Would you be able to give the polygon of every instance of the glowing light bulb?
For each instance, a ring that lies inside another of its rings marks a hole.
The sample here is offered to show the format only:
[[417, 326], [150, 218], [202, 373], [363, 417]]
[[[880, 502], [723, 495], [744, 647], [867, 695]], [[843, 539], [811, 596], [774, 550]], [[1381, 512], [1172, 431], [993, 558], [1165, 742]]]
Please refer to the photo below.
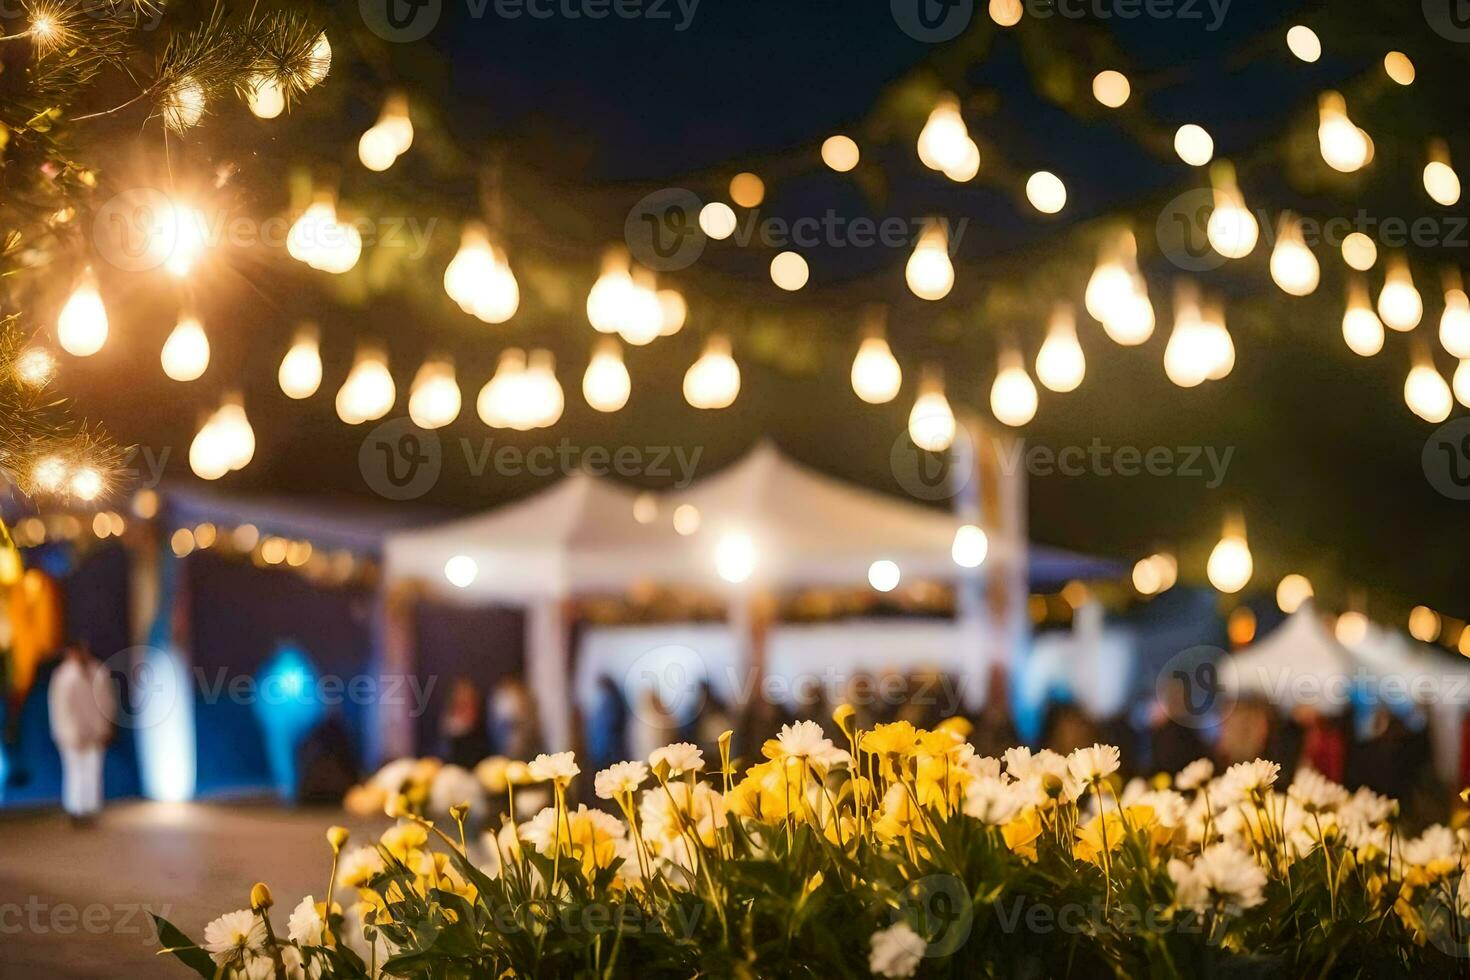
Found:
[[234, 471], [242, 469], [252, 461], [256, 447], [256, 440], [241, 399], [236, 395], [226, 397], [214, 417], [215, 432], [219, 449], [229, 470]]
[[487, 323], [497, 324], [508, 321], [519, 308], [518, 283], [503, 252], [491, 244], [486, 229], [478, 223], [470, 223], [463, 229], [460, 248], [445, 270], [444, 283], [446, 292], [467, 313]]
[[474, 559], [465, 555], [457, 555], [450, 558], [444, 566], [444, 574], [447, 581], [457, 588], [464, 589], [472, 585], [478, 575], [478, 566]]
[[377, 125], [386, 131], [392, 139], [395, 153], [400, 156], [411, 148], [414, 138], [414, 129], [411, 118], [407, 98], [398, 92], [386, 99]]
[[999, 371], [990, 391], [990, 403], [994, 416], [1003, 424], [1013, 427], [1022, 427], [1034, 419], [1038, 406], [1038, 395], [1036, 387], [1025, 369], [1019, 352], [1011, 349], [1001, 353]]
[[705, 204], [700, 211], [698, 220], [702, 231], [712, 239], [723, 240], [729, 237], [737, 229], [738, 221], [735, 211], [726, 204], [717, 201]]
[[361, 254], [362, 245], [360, 233], [353, 225], [339, 221], [335, 204], [330, 194], [320, 194], [295, 222], [287, 235], [287, 251], [292, 257], [318, 270], [341, 275], [354, 268]]
[[620, 346], [615, 339], [610, 337], [601, 339], [583, 376], [582, 389], [587, 404], [598, 411], [607, 413], [616, 412], [625, 406], [630, 396], [631, 384], [629, 373], [624, 363]]
[[651, 271], [640, 267], [634, 270], [632, 277], [632, 291], [628, 294], [626, 304], [621, 312], [619, 333], [623, 340], [635, 346], [644, 346], [661, 336], [663, 331], [663, 309], [657, 293], [655, 277]]
[[688, 305], [683, 295], [675, 289], [666, 288], [657, 290], [656, 296], [660, 308], [661, 336], [671, 336], [677, 334], [685, 325], [688, 315]]
[[1351, 268], [1358, 271], [1366, 271], [1372, 268], [1377, 260], [1377, 247], [1373, 239], [1361, 232], [1352, 232], [1344, 238], [1341, 246], [1344, 262]]
[[1344, 173], [1356, 172], [1366, 165], [1371, 155], [1370, 144], [1365, 133], [1347, 117], [1345, 99], [1338, 92], [1328, 91], [1319, 98], [1319, 148], [1324, 161], [1335, 170]]
[[355, 425], [381, 418], [391, 410], [396, 399], [396, 388], [387, 365], [386, 356], [380, 351], [368, 348], [360, 348], [352, 368], [336, 396], [335, 405], [339, 417], [347, 424]]
[[1242, 590], [1249, 582], [1253, 573], [1253, 560], [1243, 528], [1228, 529], [1212, 551], [1207, 564], [1207, 575], [1212, 585], [1222, 593], [1233, 594]]
[[1023, 6], [1021, 0], [989, 0], [988, 11], [993, 22], [1002, 27], [1013, 27], [1020, 21], [1023, 15]]
[[1175, 151], [1185, 163], [1197, 167], [1207, 165], [1214, 157], [1214, 141], [1208, 131], [1196, 124], [1187, 124], [1180, 127], [1176, 132], [1174, 140]]
[[1300, 220], [1289, 212], [1282, 214], [1277, 240], [1270, 259], [1270, 270], [1274, 281], [1285, 292], [1294, 296], [1306, 296], [1315, 291], [1320, 280], [1320, 267], [1314, 255], [1305, 243]]
[[764, 199], [765, 191], [764, 181], [757, 175], [750, 172], [742, 172], [733, 177], [729, 186], [730, 197], [739, 206], [749, 209], [758, 207]]
[[698, 508], [690, 504], [682, 504], [675, 508], [672, 517], [672, 523], [675, 530], [680, 536], [691, 536], [697, 532], [702, 522], [702, 516]]
[[252, 113], [259, 118], [268, 120], [276, 118], [284, 111], [285, 105], [284, 91], [278, 81], [272, 75], [258, 74], [247, 84], [246, 95], [247, 103]]
[[1259, 227], [1255, 218], [1247, 208], [1243, 197], [1236, 183], [1234, 167], [1222, 162], [1214, 167], [1214, 208], [1207, 222], [1207, 237], [1213, 249], [1223, 257], [1231, 259], [1243, 258], [1252, 252], [1258, 240]]
[[712, 335], [707, 342], [703, 354], [686, 372], [683, 383], [683, 392], [687, 402], [693, 407], [701, 409], [722, 409], [732, 405], [738, 395], [740, 387], [740, 370], [732, 355], [730, 341], [722, 335]]
[[1288, 47], [1292, 54], [1304, 62], [1311, 63], [1315, 62], [1321, 57], [1322, 49], [1320, 40], [1313, 30], [1303, 25], [1295, 25], [1288, 30], [1286, 38]]
[[410, 419], [419, 427], [428, 430], [440, 428], [453, 422], [459, 415], [462, 405], [461, 393], [456, 381], [454, 366], [450, 360], [442, 358], [429, 358], [420, 367], [411, 386], [408, 405]]
[[1026, 186], [1027, 199], [1039, 211], [1046, 214], [1056, 214], [1064, 208], [1067, 198], [1067, 192], [1064, 183], [1055, 175], [1047, 171], [1040, 171], [1031, 175]]
[[211, 481], [219, 479], [230, 472], [229, 453], [220, 436], [216, 417], [212, 415], [200, 429], [191, 443], [189, 453], [189, 462], [192, 472], [201, 479]]
[[922, 299], [937, 301], [948, 295], [954, 285], [954, 270], [948, 252], [948, 237], [946, 227], [942, 222], [931, 221], [922, 234], [906, 265], [905, 274], [908, 285], [913, 294]]
[[770, 266], [770, 274], [773, 282], [783, 290], [794, 291], [801, 289], [809, 280], [809, 268], [805, 259], [799, 254], [793, 251], [784, 251], [774, 257]]
[[58, 316], [57, 327], [58, 342], [63, 349], [74, 356], [86, 357], [97, 353], [105, 343], [108, 336], [109, 326], [107, 313], [97, 288], [95, 278], [89, 268], [84, 274]]
[[375, 125], [364, 132], [359, 140], [358, 151], [360, 161], [369, 171], [384, 172], [391, 168], [399, 156], [393, 135], [380, 126]]
[[1453, 376], [1453, 393], [1457, 401], [1463, 406], [1470, 408], [1470, 359], [1460, 361]]
[[310, 324], [299, 330], [291, 347], [284, 356], [278, 370], [278, 380], [281, 390], [290, 398], [299, 400], [309, 397], [317, 391], [322, 379], [322, 366], [316, 329]]
[[976, 525], [966, 524], [957, 529], [952, 543], [951, 556], [957, 566], [971, 569], [979, 567], [984, 563], [988, 553], [988, 538], [984, 531]]
[[1433, 424], [1439, 424], [1446, 420], [1453, 408], [1454, 401], [1450, 387], [1426, 355], [1420, 354], [1405, 381], [1404, 394], [1406, 405], [1420, 418]]
[[901, 579], [901, 570], [897, 564], [888, 560], [879, 560], [871, 564], [868, 573], [869, 583], [874, 590], [883, 593], [891, 592], [899, 586]]
[[622, 330], [627, 308], [636, 301], [634, 283], [628, 267], [628, 256], [620, 249], [610, 249], [604, 256], [601, 273], [588, 294], [586, 308], [589, 321], [596, 330], [602, 333], [618, 333]]
[[884, 404], [893, 400], [901, 389], [902, 371], [883, 334], [881, 325], [871, 325], [867, 329], [851, 367], [851, 382], [854, 392], [867, 404]]
[[969, 136], [967, 128], [960, 114], [958, 100], [952, 95], [945, 95], [937, 103], [928, 118], [918, 140], [918, 153], [921, 161], [931, 169], [943, 172], [962, 171], [968, 163], [973, 145]]
[[1441, 316], [1439, 334], [1441, 344], [1448, 353], [1459, 359], [1470, 358], [1470, 299], [1462, 289], [1455, 287], [1446, 289], [1444, 310]]
[[1183, 388], [1196, 387], [1208, 379], [1216, 366], [1212, 349], [1212, 340], [1209, 330], [1204, 324], [1202, 315], [1192, 289], [1182, 285], [1175, 304], [1176, 312], [1175, 322], [1165, 350], [1164, 363], [1166, 374], [1170, 381]]
[[1376, 355], [1383, 348], [1385, 337], [1384, 326], [1373, 309], [1369, 299], [1367, 287], [1361, 276], [1355, 276], [1349, 279], [1347, 308], [1344, 315], [1342, 330], [1346, 344], [1356, 354], [1367, 357]]
[[1439, 614], [1425, 606], [1420, 605], [1413, 608], [1410, 613], [1408, 623], [1410, 635], [1420, 642], [1431, 643], [1438, 639], [1442, 628], [1442, 621]]
[[1098, 264], [1089, 280], [1085, 296], [1085, 305], [1090, 315], [1101, 323], [1109, 337], [1121, 345], [1134, 346], [1145, 342], [1152, 334], [1156, 325], [1154, 311], [1147, 293], [1147, 287], [1136, 267], [1136, 242], [1131, 232], [1124, 232], [1102, 250]]
[[198, 124], [206, 107], [206, 96], [203, 88], [193, 79], [185, 77], [168, 89], [164, 95], [161, 105], [162, 114], [167, 126], [177, 132], [182, 132]]
[[210, 346], [203, 327], [197, 319], [191, 316], [181, 318], [165, 342], [161, 354], [162, 367], [166, 375], [175, 381], [186, 382], [198, 379], [207, 369], [210, 356]]
[[945, 168], [944, 172], [947, 177], [956, 182], [963, 183], [970, 181], [978, 174], [981, 161], [980, 152], [977, 144], [967, 137], [964, 157], [953, 165]]
[[313, 44], [308, 63], [303, 73], [303, 88], [308, 89], [322, 82], [328, 76], [332, 63], [332, 48], [326, 33], [322, 32], [318, 36]]
[[519, 421], [517, 414], [521, 409], [519, 403], [524, 401], [526, 359], [524, 351], [513, 347], [502, 352], [495, 372], [479, 392], [476, 405], [479, 417], [486, 425], [497, 428], [511, 427]]
[[542, 428], [554, 425], [562, 416], [565, 405], [564, 393], [554, 371], [554, 356], [550, 350], [538, 349], [531, 352], [528, 363], [528, 376], [535, 386], [536, 398], [533, 403], [534, 411], [534, 427]]
[[945, 394], [942, 382], [936, 373], [926, 372], [920, 383], [919, 394], [910, 412], [908, 427], [910, 438], [917, 447], [932, 452], [943, 452], [948, 450], [954, 441], [957, 429], [955, 417]]
[[1459, 178], [1450, 161], [1448, 146], [1443, 140], [1434, 140], [1430, 146], [1430, 159], [1423, 172], [1423, 183], [1427, 193], [1437, 203], [1446, 207], [1454, 206], [1459, 202], [1461, 194], [1461, 186]]
[[1310, 581], [1303, 575], [1292, 573], [1282, 578], [1276, 589], [1276, 602], [1281, 611], [1289, 615], [1296, 612], [1307, 601], [1313, 597], [1314, 591]]
[[835, 171], [842, 173], [849, 172], [856, 167], [860, 159], [860, 151], [856, 142], [846, 135], [834, 135], [825, 140], [821, 149], [821, 155], [825, 164]]
[[1084, 353], [1078, 341], [1073, 310], [1069, 304], [1062, 303], [1054, 307], [1047, 336], [1036, 358], [1036, 374], [1041, 383], [1049, 390], [1060, 393], [1073, 392], [1084, 380], [1086, 365]]
[[1119, 108], [1127, 102], [1131, 94], [1131, 86], [1126, 76], [1115, 70], [1104, 70], [1096, 75], [1092, 82], [1093, 95], [1098, 102], [1108, 108]]
[[721, 579], [730, 584], [741, 584], [749, 580], [754, 573], [758, 562], [758, 553], [754, 540], [748, 533], [741, 531], [732, 531], [724, 534], [716, 545], [714, 557], [717, 573]]
[[1201, 314], [1201, 326], [1203, 333], [1204, 358], [1209, 366], [1207, 380], [1221, 380], [1230, 374], [1235, 364], [1236, 354], [1232, 338], [1226, 326], [1223, 307], [1217, 302], [1205, 304]]
[[1351, 647], [1362, 643], [1367, 636], [1369, 625], [1369, 620], [1365, 614], [1356, 610], [1349, 610], [1342, 613], [1338, 618], [1334, 628], [1334, 636], [1340, 644]]
[[1414, 329], [1420, 323], [1423, 313], [1423, 300], [1414, 285], [1407, 261], [1402, 256], [1394, 255], [1387, 262], [1385, 283], [1378, 297], [1378, 314], [1385, 325], [1397, 331], [1406, 332]]
[[171, 202], [155, 215], [155, 220], [148, 232], [148, 252], [173, 276], [183, 278], [189, 274], [210, 244], [210, 233], [206, 217], [197, 207], [179, 202]]
[[1412, 85], [1416, 76], [1416, 69], [1410, 58], [1402, 52], [1396, 51], [1391, 51], [1384, 58], [1385, 71], [1392, 80], [1402, 86]]

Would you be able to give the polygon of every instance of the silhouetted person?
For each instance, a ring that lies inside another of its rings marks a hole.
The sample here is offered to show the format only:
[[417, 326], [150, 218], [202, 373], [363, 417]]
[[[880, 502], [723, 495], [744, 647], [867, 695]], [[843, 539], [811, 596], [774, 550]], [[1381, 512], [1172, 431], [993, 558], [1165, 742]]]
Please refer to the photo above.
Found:
[[460, 675], [452, 684], [440, 721], [440, 751], [444, 761], [471, 770], [489, 754], [480, 691], [469, 678]]
[[586, 743], [590, 761], [595, 770], [600, 770], [627, 758], [627, 728], [629, 717], [629, 709], [620, 685], [609, 674], [598, 677], [595, 699], [587, 720]]
[[524, 683], [517, 677], [507, 677], [498, 684], [490, 697], [489, 717], [490, 741], [493, 752], [511, 759], [525, 761], [532, 759], [541, 750], [538, 718], [535, 703]]
[[341, 718], [334, 713], [310, 731], [301, 744], [297, 752], [298, 783], [295, 798], [303, 804], [330, 805], [339, 804], [348, 791], [360, 780], [355, 751], [350, 734]]
[[74, 645], [66, 649], [63, 660], [51, 677], [48, 696], [51, 733], [61, 755], [63, 774], [62, 800], [64, 809], [77, 824], [89, 821], [101, 810], [103, 791], [103, 766], [107, 744], [110, 740], [117, 704], [113, 681], [109, 672], [82, 646]]

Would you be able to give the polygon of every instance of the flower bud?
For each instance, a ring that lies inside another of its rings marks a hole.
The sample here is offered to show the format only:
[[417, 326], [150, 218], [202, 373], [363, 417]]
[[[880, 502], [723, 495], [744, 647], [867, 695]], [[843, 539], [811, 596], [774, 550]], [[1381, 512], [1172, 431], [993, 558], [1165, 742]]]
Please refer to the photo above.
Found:
[[452, 818], [457, 822], [463, 822], [471, 807], [467, 801], [451, 806], [449, 811]]
[[850, 739], [856, 734], [852, 723], [855, 716], [855, 708], [849, 703], [844, 703], [834, 710], [832, 718], [844, 735]]
[[253, 911], [262, 912], [269, 910], [274, 905], [272, 893], [265, 883], [256, 883], [253, 887], [250, 894], [250, 906]]
[[331, 826], [327, 832], [326, 837], [334, 852], [339, 852], [345, 844], [349, 838], [349, 832], [345, 827], [339, 826]]

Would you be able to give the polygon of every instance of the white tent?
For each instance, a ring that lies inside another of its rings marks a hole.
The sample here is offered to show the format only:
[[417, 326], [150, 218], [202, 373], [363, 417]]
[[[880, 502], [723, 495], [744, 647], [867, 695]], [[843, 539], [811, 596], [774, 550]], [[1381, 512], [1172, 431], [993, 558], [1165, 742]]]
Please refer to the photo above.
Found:
[[1433, 759], [1438, 777], [1453, 784], [1458, 778], [1461, 752], [1461, 728], [1466, 711], [1470, 706], [1470, 663], [1411, 639], [1397, 631], [1373, 624], [1363, 640], [1351, 648], [1351, 653], [1370, 675], [1371, 688], [1366, 692], [1374, 702], [1394, 707], [1412, 703], [1422, 706], [1428, 715]]
[[1340, 714], [1351, 702], [1354, 672], [1361, 670], [1349, 653], [1330, 636], [1311, 603], [1306, 603], [1269, 634], [1244, 651], [1225, 657], [1220, 664], [1220, 683], [1223, 690], [1234, 695], [1263, 697], [1280, 707], [1306, 703], [1329, 715]]

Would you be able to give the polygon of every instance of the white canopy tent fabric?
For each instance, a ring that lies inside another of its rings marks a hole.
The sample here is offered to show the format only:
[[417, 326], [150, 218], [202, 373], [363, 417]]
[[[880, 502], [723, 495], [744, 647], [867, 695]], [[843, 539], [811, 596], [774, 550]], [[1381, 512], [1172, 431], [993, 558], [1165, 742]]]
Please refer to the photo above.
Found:
[[1458, 780], [1462, 750], [1461, 729], [1465, 713], [1470, 706], [1470, 662], [1449, 656], [1398, 632], [1373, 624], [1363, 639], [1349, 650], [1370, 675], [1372, 686], [1370, 693], [1374, 700], [1394, 707], [1411, 702], [1423, 706], [1428, 717], [1433, 760], [1438, 777], [1452, 784]]
[[1351, 655], [1330, 636], [1312, 605], [1307, 602], [1269, 634], [1244, 651], [1226, 657], [1221, 661], [1219, 677], [1222, 690], [1233, 695], [1262, 697], [1278, 705], [1307, 704], [1328, 715], [1338, 715], [1350, 705], [1354, 671], [1359, 669]]

